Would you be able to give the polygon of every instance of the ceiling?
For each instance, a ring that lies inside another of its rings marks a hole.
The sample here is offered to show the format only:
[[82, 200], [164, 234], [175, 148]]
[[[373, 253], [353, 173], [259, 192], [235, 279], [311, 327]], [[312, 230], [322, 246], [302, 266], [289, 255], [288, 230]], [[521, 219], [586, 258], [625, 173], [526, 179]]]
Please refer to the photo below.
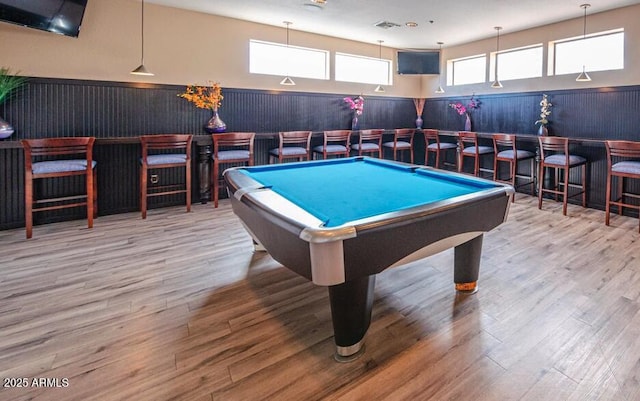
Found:
[[[285, 27], [284, 21], [292, 22], [290, 29], [303, 31], [377, 44], [379, 40], [384, 40], [384, 46], [403, 49], [433, 49], [438, 47], [437, 42], [444, 42], [444, 47], [495, 36], [495, 26], [503, 26], [502, 35], [508, 33], [582, 16], [584, 11], [580, 6], [585, 0], [393, 0], [185, 0], [146, 0], [150, 3], [217, 15], [277, 26]], [[587, 15], [633, 4], [640, 4], [640, 0], [594, 0]], [[401, 26], [384, 29], [373, 25], [381, 21], [391, 22]], [[411, 28], [406, 26], [406, 22], [415, 22], [418, 26]]]

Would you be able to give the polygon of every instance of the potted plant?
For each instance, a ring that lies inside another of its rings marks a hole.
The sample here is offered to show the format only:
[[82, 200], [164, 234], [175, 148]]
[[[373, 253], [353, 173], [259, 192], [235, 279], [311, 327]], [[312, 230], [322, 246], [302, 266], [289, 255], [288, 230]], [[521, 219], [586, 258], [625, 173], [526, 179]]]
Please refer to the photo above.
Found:
[[[0, 70], [0, 104], [4, 103], [5, 100], [9, 98], [13, 91], [21, 86], [26, 82], [26, 78], [10, 74], [9, 68], [2, 67]], [[13, 127], [0, 117], [0, 139], [5, 139], [12, 135], [14, 131]]]
[[549, 102], [546, 94], [543, 94], [543, 98], [540, 102], [540, 119], [533, 124], [541, 124], [538, 131], [538, 135], [543, 136], [547, 136], [548, 134], [547, 124], [549, 123], [548, 117], [550, 116], [551, 112], [552, 103]]

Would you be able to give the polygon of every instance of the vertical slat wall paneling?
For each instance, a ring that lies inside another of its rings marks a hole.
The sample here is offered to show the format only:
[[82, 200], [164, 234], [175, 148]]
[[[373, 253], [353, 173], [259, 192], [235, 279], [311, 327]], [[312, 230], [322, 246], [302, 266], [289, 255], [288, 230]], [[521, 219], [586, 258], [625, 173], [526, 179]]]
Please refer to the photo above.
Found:
[[[17, 129], [10, 141], [29, 138], [75, 136], [116, 137], [136, 137], [142, 134], [178, 133], [205, 134], [204, 126], [211, 116], [211, 111], [197, 108], [177, 95], [185, 90], [185, 86], [56, 79], [33, 78], [0, 108], [0, 115]], [[219, 114], [227, 124], [227, 131], [251, 131], [260, 133], [293, 130], [308, 130], [351, 129], [352, 112], [342, 100], [346, 96], [357, 96], [357, 93], [331, 94], [269, 91], [223, 88], [224, 100]], [[553, 106], [549, 127], [551, 134], [579, 138], [640, 140], [640, 86], [556, 91], [547, 91]], [[96, 146], [95, 152], [99, 174], [99, 214], [138, 210], [138, 168], [139, 146], [128, 144], [103, 144]], [[498, 132], [535, 134], [542, 92], [480, 95], [481, 107], [471, 112], [472, 130], [480, 132]], [[0, 148], [1, 182], [3, 190], [0, 217], [0, 230], [24, 225], [22, 150]], [[389, 129], [414, 126], [416, 116], [411, 98], [365, 96], [364, 114], [360, 118], [360, 129], [373, 128]], [[603, 143], [574, 143], [574, 151], [589, 157], [589, 206], [603, 209], [606, 166]], [[427, 99], [423, 116], [425, 128], [457, 131], [464, 127], [464, 118], [447, 106], [450, 102], [461, 101], [466, 104], [470, 96]], [[259, 138], [256, 142], [256, 163], [268, 163], [266, 152], [277, 144], [275, 137]], [[423, 140], [419, 134], [416, 138], [416, 162], [424, 161]], [[180, 179], [182, 172], [163, 172], [162, 180]], [[183, 196], [158, 201], [157, 206], [183, 202]], [[194, 183], [197, 183], [197, 153], [194, 149]], [[195, 188], [193, 200], [198, 200], [198, 192]], [[83, 211], [77, 210], [78, 218], [82, 218]], [[42, 218], [58, 218], [54, 211], [52, 216]], [[312, 144], [320, 144], [317, 136]], [[638, 189], [636, 183], [629, 188]]]

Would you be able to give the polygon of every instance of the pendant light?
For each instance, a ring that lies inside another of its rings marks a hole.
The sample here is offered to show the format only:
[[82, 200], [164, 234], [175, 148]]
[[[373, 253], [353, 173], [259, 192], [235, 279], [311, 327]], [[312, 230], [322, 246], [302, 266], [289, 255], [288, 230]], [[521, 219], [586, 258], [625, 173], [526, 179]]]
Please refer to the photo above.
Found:
[[[441, 78], [442, 78], [442, 73], [440, 73], [439, 76], [439, 85], [435, 92], [435, 93], [440, 94], [445, 93], [444, 88], [443, 90]], [[437, 43], [439, 46], [439, 54], [441, 58], [442, 52], [442, 45], [445, 43], [441, 42], [437, 42]]]
[[[385, 91], [384, 87], [382, 85], [378, 85], [374, 90], [374, 92], [380, 93], [384, 93]], [[385, 41], [381, 40], [378, 40], [379, 46], [379, 60], [381, 60], [381, 49], [382, 43]]]
[[497, 26], [493, 28], [496, 30], [497, 34], [497, 43], [495, 61], [495, 81], [492, 83], [491, 88], [498, 89], [503, 88], [503, 86], [500, 82], [498, 76], [498, 67], [499, 45], [499, 33], [502, 28], [502, 27]]
[[[287, 55], [287, 63], [288, 65], [289, 53], [289, 26], [293, 23], [288, 21], [286, 21], [282, 22], [286, 25], [286, 33]], [[279, 83], [282, 85], [288, 86], [292, 86], [296, 85], [294, 81], [289, 77], [288, 72], [287, 71], [287, 76]]]
[[[581, 82], [586, 82], [591, 81], [591, 79], [589, 75], [588, 75], [586, 71], [586, 67], [583, 63], [583, 70], [576, 79], [576, 81]], [[587, 12], [587, 8], [590, 7], [590, 4], [583, 4], [579, 6], [584, 9], [583, 26], [583, 40], [585, 40], [586, 36], [586, 24]]]
[[149, 76], [153, 76], [154, 74], [148, 71], [144, 65], [144, 0], [141, 0], [141, 30], [141, 64], [135, 69], [130, 73], [136, 75]]

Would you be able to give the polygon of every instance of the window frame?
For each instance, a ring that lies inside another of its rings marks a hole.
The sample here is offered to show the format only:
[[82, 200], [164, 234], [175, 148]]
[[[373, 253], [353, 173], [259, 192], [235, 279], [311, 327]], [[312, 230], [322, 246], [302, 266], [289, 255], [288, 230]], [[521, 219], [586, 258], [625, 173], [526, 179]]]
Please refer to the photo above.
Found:
[[[255, 39], [249, 39], [249, 73], [274, 76], [289, 76], [299, 78], [323, 80], [330, 80], [330, 51], [326, 50], [290, 45], [275, 42], [271, 42]], [[282, 64], [278, 66], [281, 70], [272, 72], [258, 71], [253, 71], [252, 54], [252, 48], [253, 44], [263, 46], [270, 46], [282, 49], [287, 53], [291, 53], [291, 50], [298, 51], [311, 52], [314, 54], [324, 54], [324, 59], [322, 63], [324, 71], [322, 73], [306, 74], [297, 71], [289, 65], [286, 64], [291, 57], [286, 57], [280, 60]]]
[[[379, 57], [371, 57], [346, 53], [340, 52], [334, 52], [334, 80], [337, 82], [342, 82], [357, 83], [377, 85], [384, 85], [389, 86], [393, 85], [393, 60]], [[371, 80], [354, 80], [340, 79], [338, 78], [339, 72], [339, 58], [350, 59], [364, 60], [376, 63], [383, 63], [387, 66], [386, 80], [375, 81]]]
[[491, 52], [490, 54], [489, 67], [489, 73], [490, 81], [496, 81], [496, 59], [498, 59], [498, 72], [500, 72], [500, 56], [506, 54], [513, 54], [529, 50], [536, 49], [540, 49], [539, 72], [540, 75], [515, 77], [509, 77], [505, 78], [502, 74], [498, 77], [500, 81], [505, 81], [523, 79], [542, 78], [544, 73], [544, 46], [543, 42], [514, 48]]
[[[483, 53], [470, 56], [447, 60], [447, 86], [456, 86], [477, 84], [486, 83], [487, 81], [487, 53]], [[455, 75], [455, 67], [456, 63], [472, 60], [475, 59], [484, 59], [484, 68], [482, 72], [482, 81], [475, 82], [455, 83], [456, 76]]]
[[550, 76], [554, 76], [576, 74], [582, 71], [582, 66], [579, 70], [557, 73], [557, 54], [556, 45], [592, 39], [612, 35], [622, 34], [622, 66], [619, 68], [591, 69], [586, 65], [586, 72], [609, 71], [613, 71], [624, 70], [625, 58], [625, 41], [626, 37], [624, 27], [587, 34], [569, 38], [554, 40], [548, 42], [548, 52], [547, 75]]

